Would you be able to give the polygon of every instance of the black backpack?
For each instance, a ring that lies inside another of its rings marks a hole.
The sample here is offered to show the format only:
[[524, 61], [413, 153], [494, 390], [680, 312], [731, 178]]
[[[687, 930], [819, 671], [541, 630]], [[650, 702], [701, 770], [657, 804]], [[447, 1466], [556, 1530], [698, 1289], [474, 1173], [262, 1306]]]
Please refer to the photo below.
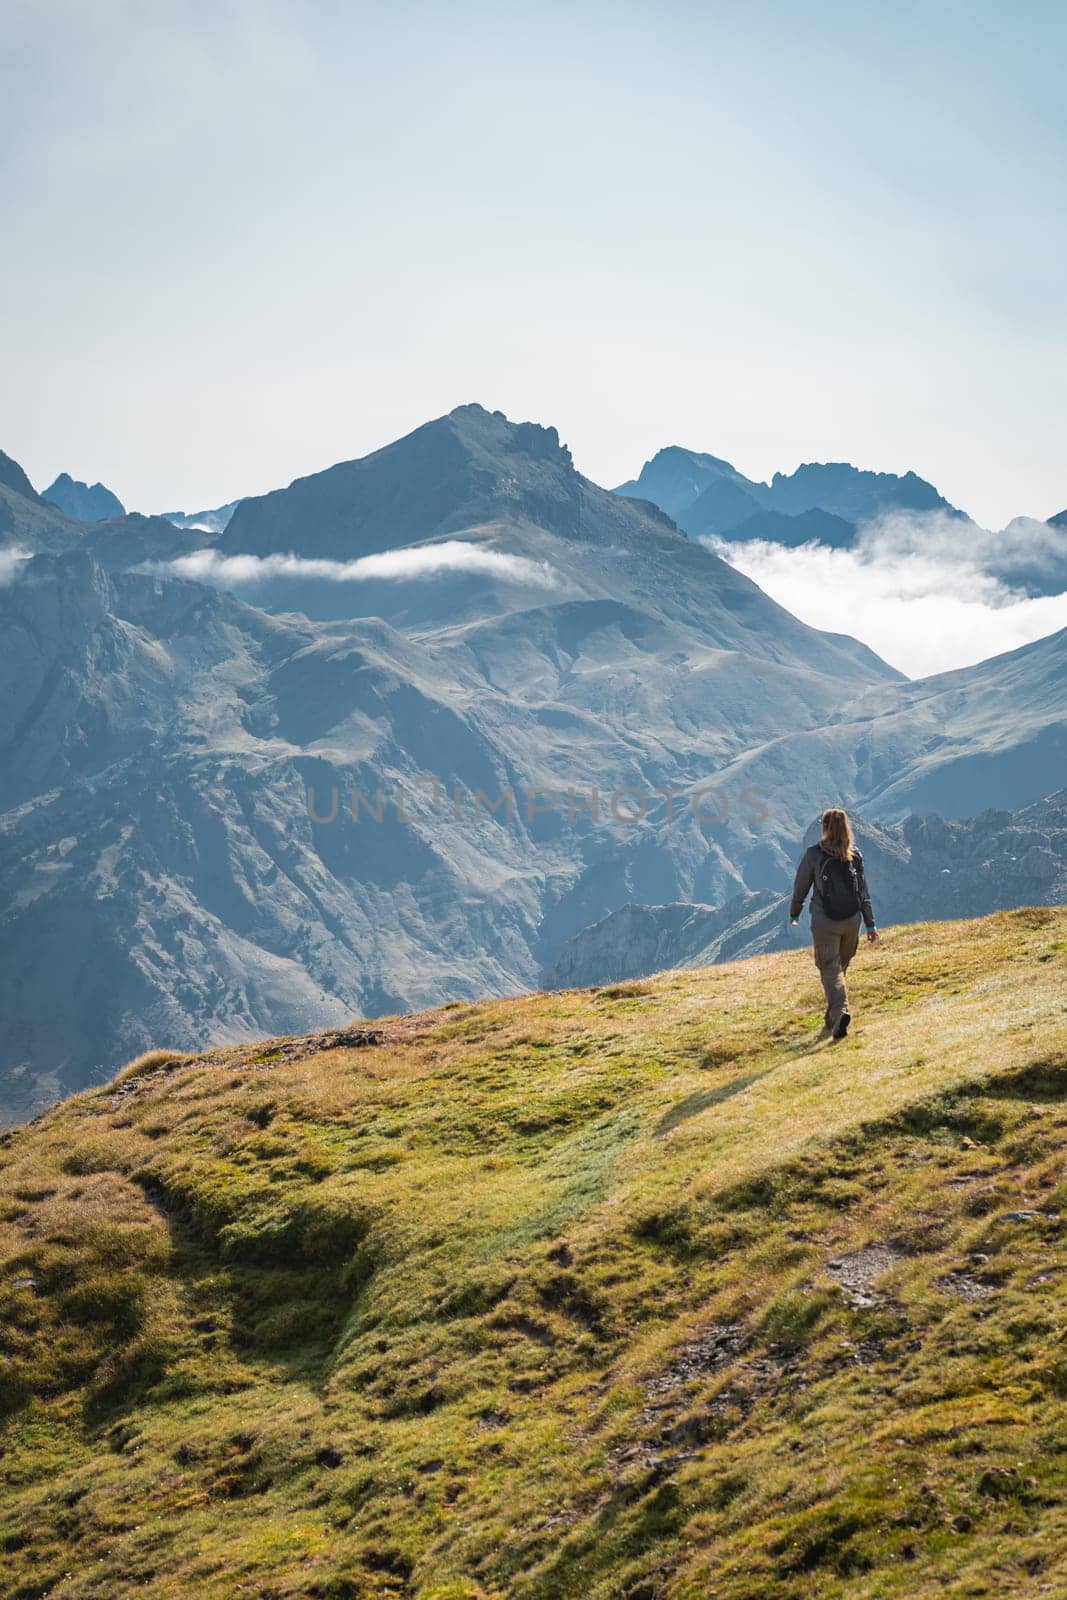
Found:
[[822, 861], [817, 869], [816, 876], [823, 905], [827, 917], [834, 921], [844, 921], [856, 916], [861, 910], [859, 882], [854, 860], [846, 861], [820, 850]]

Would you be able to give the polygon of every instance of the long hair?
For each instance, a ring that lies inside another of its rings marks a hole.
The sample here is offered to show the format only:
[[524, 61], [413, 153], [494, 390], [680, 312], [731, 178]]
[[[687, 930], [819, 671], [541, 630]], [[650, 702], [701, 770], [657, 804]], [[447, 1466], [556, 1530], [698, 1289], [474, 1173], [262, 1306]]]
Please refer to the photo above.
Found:
[[830, 852], [846, 862], [851, 860], [853, 855], [853, 838], [847, 813], [843, 809], [831, 808], [824, 812], [821, 820], [822, 826], [822, 845]]

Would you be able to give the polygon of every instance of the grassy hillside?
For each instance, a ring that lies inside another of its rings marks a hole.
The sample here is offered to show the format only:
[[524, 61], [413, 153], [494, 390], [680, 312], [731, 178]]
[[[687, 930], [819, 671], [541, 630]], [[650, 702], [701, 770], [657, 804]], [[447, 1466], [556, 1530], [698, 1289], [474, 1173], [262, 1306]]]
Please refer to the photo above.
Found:
[[591, 991], [459, 1006], [335, 1035], [181, 1059], [155, 1055], [0, 1142], [0, 1594], [13, 1597], [269, 1597], [567, 1600], [807, 1600], [1067, 1594], [1067, 1279], [1062, 1214], [1067, 1206], [1067, 910], [1032, 910], [970, 923], [896, 929], [854, 968], [855, 1034], [838, 1046], [823, 1038], [816, 972], [806, 951]]

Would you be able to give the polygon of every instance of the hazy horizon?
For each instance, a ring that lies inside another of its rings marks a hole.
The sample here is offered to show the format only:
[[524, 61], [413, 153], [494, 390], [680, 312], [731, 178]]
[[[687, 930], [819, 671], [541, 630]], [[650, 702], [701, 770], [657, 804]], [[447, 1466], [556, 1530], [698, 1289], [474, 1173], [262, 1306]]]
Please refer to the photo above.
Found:
[[133, 509], [197, 509], [279, 486], [337, 460], [356, 458], [469, 399], [558, 427], [584, 473], [610, 486], [668, 443], [721, 454], [752, 478], [818, 459], [922, 475], [988, 527], [1067, 507], [1065, 307], [1062, 284], [1065, 115], [1058, 77], [1067, 17], [1053, 5], [864, 6], [799, 13], [785, 3], [514, 7], [466, 2], [443, 13], [410, 0], [395, 5], [167, 0], [147, 11], [126, 0], [15, 2], [6, 8], [0, 95], [7, 239], [0, 442], [43, 488], [60, 471], [111, 486]]

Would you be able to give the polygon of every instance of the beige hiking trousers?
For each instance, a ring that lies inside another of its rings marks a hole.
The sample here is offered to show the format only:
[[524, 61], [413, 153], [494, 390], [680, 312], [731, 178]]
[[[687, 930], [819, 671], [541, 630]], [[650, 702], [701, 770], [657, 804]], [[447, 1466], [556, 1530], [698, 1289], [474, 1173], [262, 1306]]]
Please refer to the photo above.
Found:
[[858, 947], [861, 920], [857, 917], [843, 921], [829, 921], [812, 925], [814, 957], [822, 982], [826, 1000], [825, 1020], [827, 1027], [833, 1030], [848, 1006], [845, 976], [848, 967]]

